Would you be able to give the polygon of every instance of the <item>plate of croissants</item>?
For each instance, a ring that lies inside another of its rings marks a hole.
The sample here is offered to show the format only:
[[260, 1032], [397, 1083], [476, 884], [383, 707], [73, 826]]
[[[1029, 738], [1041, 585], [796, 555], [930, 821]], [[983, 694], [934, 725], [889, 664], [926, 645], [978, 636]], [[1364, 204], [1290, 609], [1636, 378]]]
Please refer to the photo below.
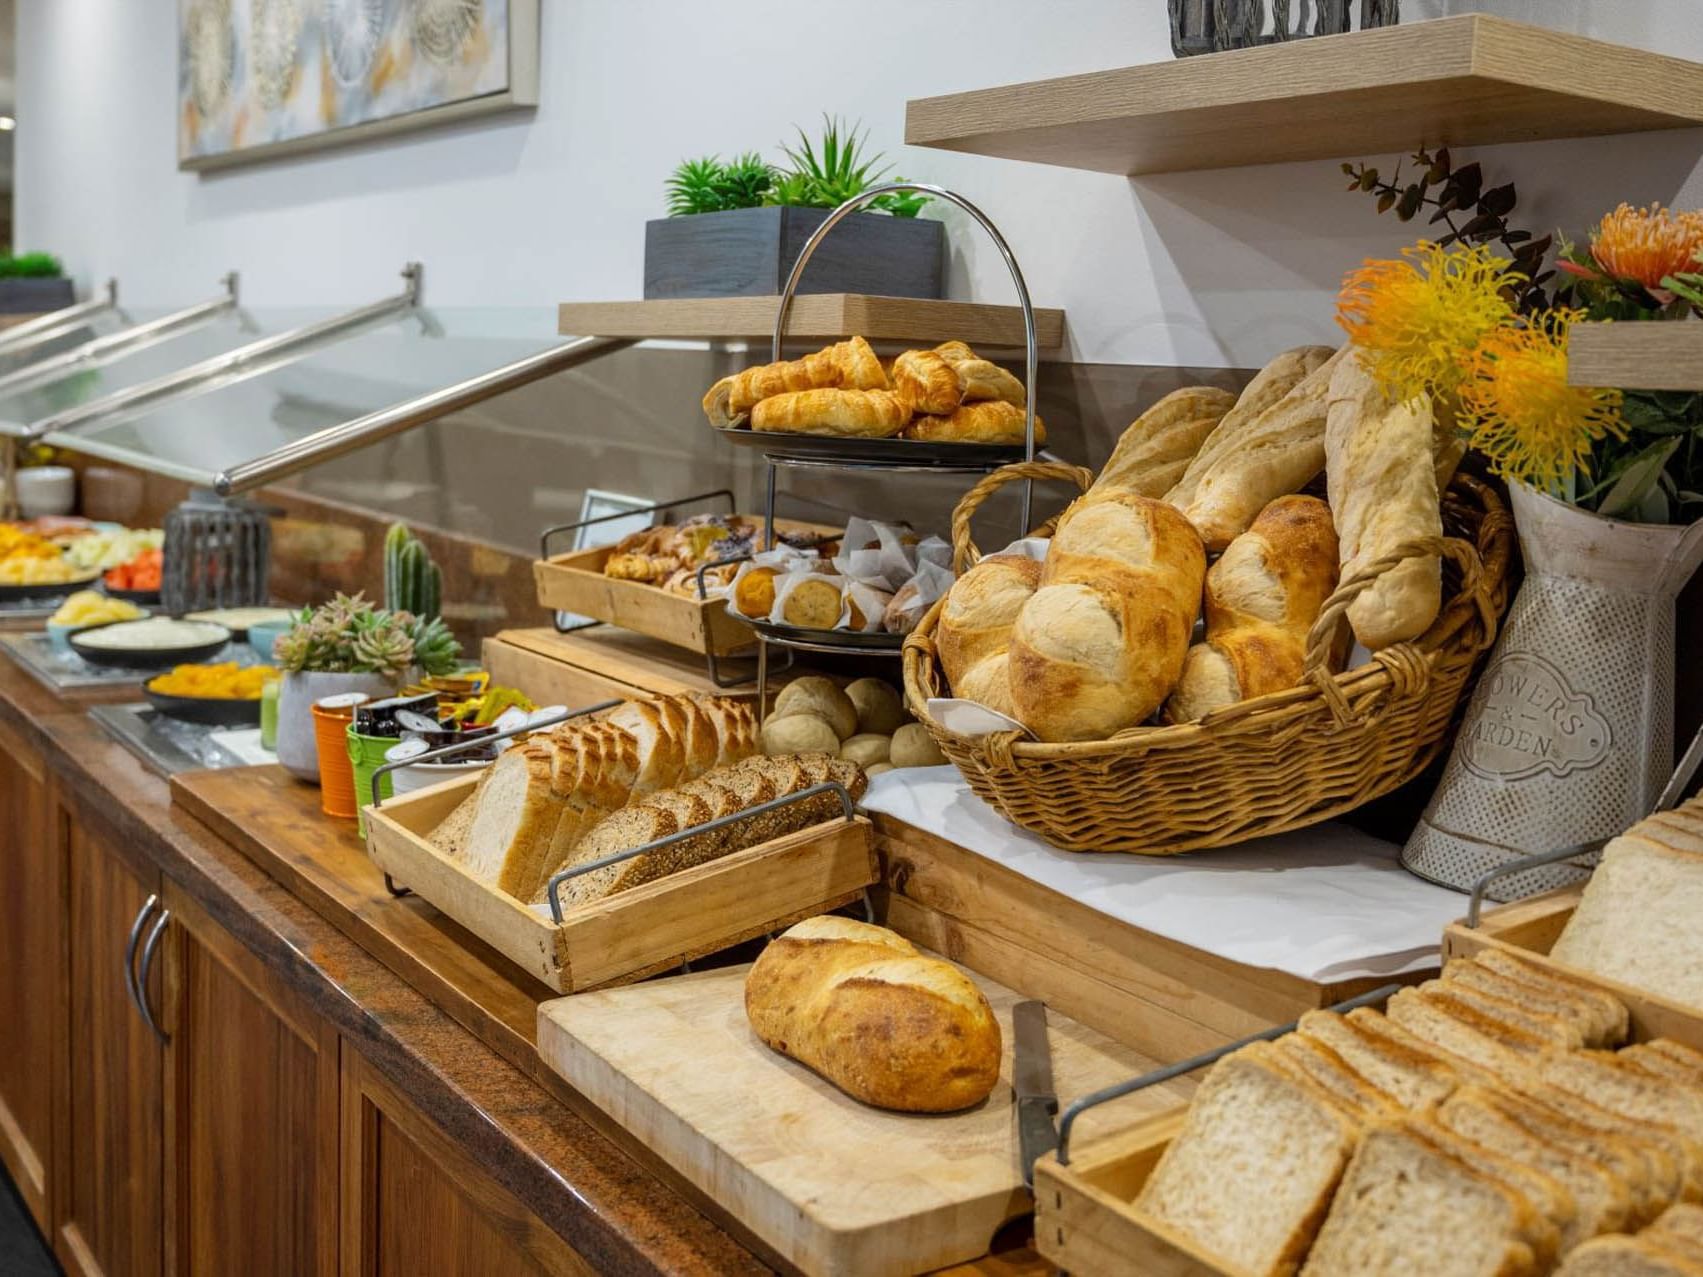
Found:
[[[863, 337], [855, 336], [801, 358], [752, 367], [715, 382], [702, 401], [708, 421], [735, 441], [781, 456], [897, 461], [915, 464], [1006, 463], [1023, 457], [1027, 427], [1026, 390], [1020, 378], [956, 340], [882, 360]], [[1045, 425], [1035, 416], [1035, 446], [1046, 443]]]

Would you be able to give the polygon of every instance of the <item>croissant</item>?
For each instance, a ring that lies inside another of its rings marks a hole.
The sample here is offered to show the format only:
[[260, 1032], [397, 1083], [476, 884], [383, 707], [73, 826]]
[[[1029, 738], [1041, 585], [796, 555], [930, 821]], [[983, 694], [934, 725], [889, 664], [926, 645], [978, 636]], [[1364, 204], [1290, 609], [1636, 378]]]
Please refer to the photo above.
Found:
[[934, 351], [951, 365], [958, 378], [961, 402], [1000, 400], [1022, 407], [1027, 401], [1023, 383], [1007, 370], [976, 355], [972, 348], [960, 341], [950, 341], [937, 346]]
[[909, 401], [915, 411], [934, 414], [949, 413], [958, 407], [962, 399], [962, 385], [952, 364], [936, 351], [915, 350], [902, 353], [893, 364], [892, 377], [895, 390]]
[[881, 389], [828, 389], [804, 390], [774, 395], [761, 400], [751, 411], [751, 427], [757, 431], [885, 438], [897, 435], [912, 417], [909, 404], [896, 393]]
[[[1001, 400], [990, 400], [976, 403], [965, 403], [948, 414], [918, 416], [904, 432], [908, 438], [931, 441], [994, 444], [1021, 444], [1025, 441], [1026, 414], [1024, 408]], [[1046, 441], [1044, 422], [1037, 416], [1035, 422], [1035, 441], [1038, 446]]]
[[703, 408], [712, 425], [724, 429], [741, 425], [759, 401], [783, 393], [822, 388], [888, 389], [886, 372], [865, 339], [856, 336], [800, 359], [753, 367], [717, 382], [704, 397]]
[[674, 556], [637, 553], [613, 554], [606, 562], [603, 570], [605, 575], [611, 578], [653, 583], [662, 581], [680, 565]]

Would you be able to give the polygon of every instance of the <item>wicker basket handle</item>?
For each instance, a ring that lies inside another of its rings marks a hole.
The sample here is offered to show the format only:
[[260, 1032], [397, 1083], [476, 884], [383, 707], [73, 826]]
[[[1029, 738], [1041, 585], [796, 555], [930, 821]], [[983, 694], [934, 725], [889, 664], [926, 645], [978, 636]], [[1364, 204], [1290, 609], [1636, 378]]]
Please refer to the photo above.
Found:
[[[1086, 468], [1062, 462], [1036, 460], [1016, 463], [992, 472], [977, 482], [962, 498], [953, 513], [951, 522], [954, 570], [960, 575], [983, 556], [971, 539], [971, 519], [985, 501], [1006, 484], [1028, 479], [1057, 480], [1073, 483], [1085, 493], [1094, 481], [1094, 473]], [[1052, 520], [1033, 531], [1050, 530]]]
[[1461, 593], [1472, 593], [1482, 569], [1478, 554], [1470, 544], [1457, 538], [1425, 537], [1404, 542], [1393, 551], [1374, 560], [1342, 582], [1327, 600], [1307, 636], [1304, 669], [1308, 675], [1325, 666], [1340, 625], [1344, 623], [1349, 605], [1386, 573], [1411, 557], [1439, 556], [1455, 563], [1462, 575]]

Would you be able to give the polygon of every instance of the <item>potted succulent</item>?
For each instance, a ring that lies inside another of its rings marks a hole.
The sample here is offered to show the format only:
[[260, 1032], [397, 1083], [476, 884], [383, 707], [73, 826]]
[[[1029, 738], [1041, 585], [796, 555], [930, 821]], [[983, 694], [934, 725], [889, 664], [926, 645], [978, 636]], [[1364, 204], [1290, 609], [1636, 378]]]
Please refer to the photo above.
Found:
[[328, 695], [358, 691], [376, 697], [389, 696], [421, 672], [433, 676], [453, 672], [461, 647], [441, 618], [420, 619], [408, 612], [379, 610], [361, 594], [350, 596], [339, 593], [328, 604], [302, 610], [291, 629], [276, 639], [273, 659], [284, 673], [279, 694], [277, 746], [278, 761], [297, 778], [318, 783], [318, 757], [311, 714], [312, 703]]
[[33, 252], [19, 255], [0, 257], [0, 314], [33, 314], [50, 312], [71, 306], [75, 301], [72, 281], [64, 277], [60, 260], [45, 252]]
[[[775, 167], [754, 151], [725, 162], [714, 156], [682, 162], [667, 183], [669, 216], [646, 223], [644, 298], [778, 295], [804, 244], [834, 207], [888, 178], [882, 155], [865, 153], [866, 132], [825, 116], [821, 137], [813, 140], [800, 129], [796, 147], [783, 147], [787, 163]], [[936, 220], [916, 217], [927, 197], [893, 192], [843, 221], [813, 256], [800, 286], [800, 292], [852, 292], [931, 298], [943, 295], [944, 226]]]

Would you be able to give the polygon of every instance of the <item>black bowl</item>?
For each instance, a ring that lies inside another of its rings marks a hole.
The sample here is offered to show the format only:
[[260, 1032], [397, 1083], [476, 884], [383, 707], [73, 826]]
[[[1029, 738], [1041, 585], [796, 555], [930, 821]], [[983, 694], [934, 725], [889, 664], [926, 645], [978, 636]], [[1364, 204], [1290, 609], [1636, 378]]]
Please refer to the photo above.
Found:
[[99, 580], [98, 573], [95, 577], [55, 584], [0, 584], [0, 601], [14, 601], [26, 599], [50, 600], [63, 598], [79, 590], [90, 588]]
[[187, 646], [167, 648], [145, 647], [130, 648], [91, 646], [86, 643], [87, 637], [109, 626], [96, 626], [73, 633], [67, 640], [79, 657], [93, 665], [141, 670], [164, 670], [179, 664], [200, 663], [222, 652], [231, 642], [230, 631], [221, 629], [223, 637]]
[[161, 591], [132, 590], [122, 589], [106, 584], [103, 577], [101, 584], [101, 591], [110, 597], [130, 602], [140, 606], [149, 607], [158, 607], [161, 600]]
[[242, 699], [181, 696], [157, 692], [145, 683], [143, 689], [144, 696], [157, 712], [173, 718], [195, 723], [223, 727], [254, 727], [260, 724], [260, 698]]

